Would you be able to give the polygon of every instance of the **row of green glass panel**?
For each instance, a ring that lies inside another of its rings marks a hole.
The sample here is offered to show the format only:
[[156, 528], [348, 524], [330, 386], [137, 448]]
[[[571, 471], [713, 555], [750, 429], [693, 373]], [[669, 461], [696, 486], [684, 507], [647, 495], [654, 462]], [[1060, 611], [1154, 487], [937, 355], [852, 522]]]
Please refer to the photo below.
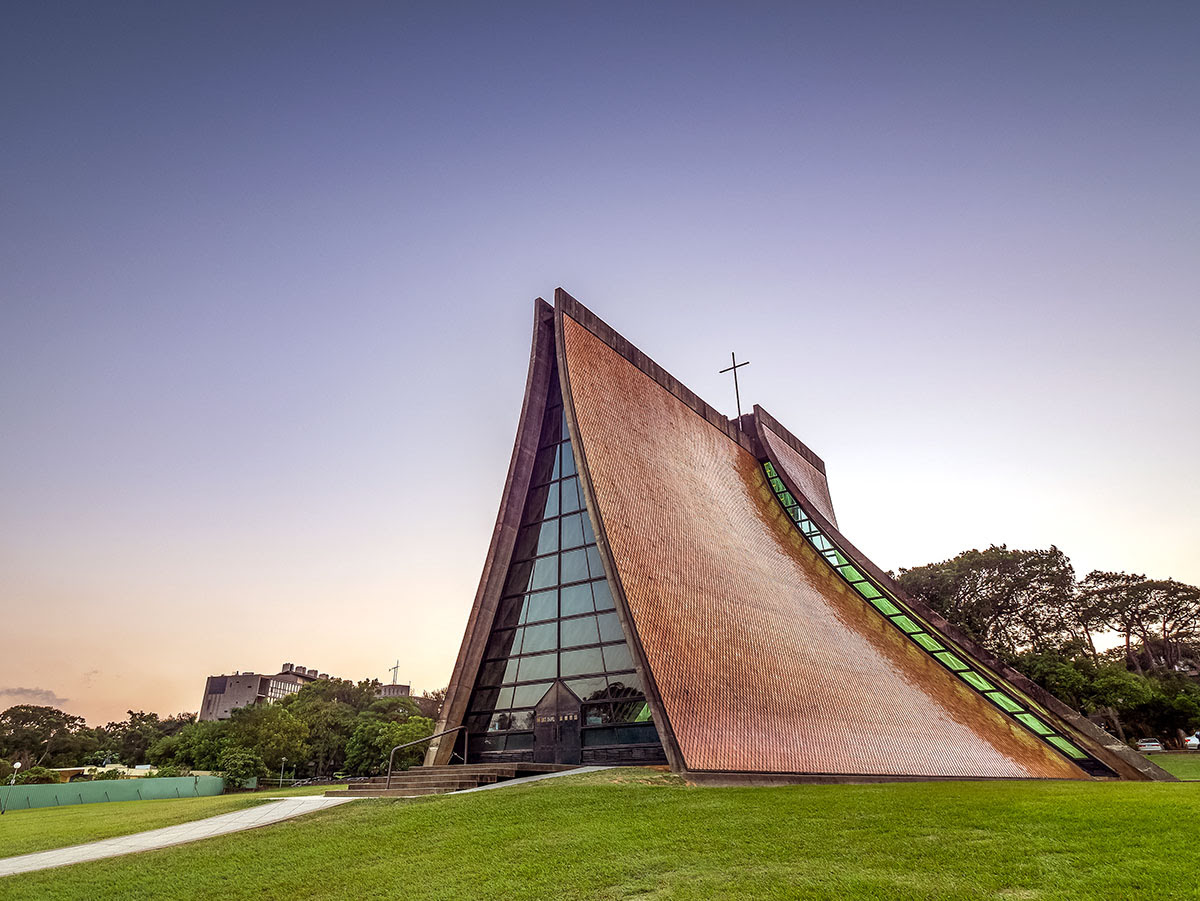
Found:
[[590, 614], [520, 627], [510, 630], [498, 630], [491, 635], [485, 656], [490, 659], [538, 653], [560, 648], [564, 649], [624, 640], [624, 634], [615, 612], [600, 614]]
[[497, 618], [497, 628], [510, 628], [519, 625], [561, 617], [565, 618], [592, 612], [603, 612], [615, 609], [608, 581], [601, 579], [593, 581], [503, 598]]
[[[648, 704], [642, 698], [616, 703], [585, 704], [581, 709], [580, 718], [581, 725], [600, 725], [647, 722], [651, 719]], [[516, 709], [496, 712], [490, 715], [472, 713], [468, 718], [468, 730], [474, 732], [519, 731], [534, 728], [535, 718], [535, 709]]]
[[[581, 744], [586, 747], [600, 747], [626, 745], [660, 745], [657, 731], [652, 722], [622, 726], [593, 727], [581, 729]], [[523, 751], [534, 748], [534, 734], [530, 732], [471, 734], [470, 751], [472, 756], [484, 752]]]
[[575, 512], [560, 518], [551, 518], [544, 521], [523, 527], [518, 535], [513, 559], [522, 560], [594, 543], [595, 538], [587, 512]]
[[586, 509], [577, 476], [571, 476], [564, 479], [530, 488], [523, 516], [523, 523], [533, 523], [556, 516]]
[[[640, 678], [635, 672], [628, 672], [569, 679], [563, 681], [567, 688], [583, 702], [620, 700], [644, 696], [644, 691]], [[525, 685], [478, 687], [472, 695], [469, 710], [482, 715], [506, 709], [536, 706], [554, 683], [549, 681]]]
[[565, 412], [555, 391], [555, 398], [556, 404], [549, 407], [544, 418], [539, 439], [539, 447], [551, 446], [557, 442], [569, 440], [569, 432], [565, 417]]
[[565, 618], [593, 612], [603, 612], [615, 609], [613, 599], [606, 580], [596, 580], [591, 582], [577, 584], [505, 598], [501, 602], [495, 628], [507, 628], [561, 617]]
[[[635, 671], [613, 672], [567, 678], [565, 685], [581, 700], [599, 700], [645, 694], [643, 684]], [[473, 700], [469, 709], [476, 710], [490, 710], [495, 708], [494, 690], [500, 688], [510, 661], [490, 661], [482, 666], [477, 683], [476, 693], [491, 692], [488, 703], [477, 705]], [[515, 680], [504, 684], [515, 685]]]
[[[915, 622], [890, 600], [840, 553], [833, 544], [806, 514], [777, 477], [770, 477], [769, 481], [788, 514], [815, 548], [859, 593], [918, 644], [941, 663], [1006, 712], [1011, 714], [1038, 735], [1047, 738], [1055, 734], [1053, 730], [1032, 713], [1022, 713], [1024, 707], [1008, 695], [999, 690]], [[1078, 760], [1087, 756], [1067, 740], [1060, 738], [1053, 744]], [[772, 466], [768, 471], [769, 477], [774, 471]]]
[[515, 561], [510, 567], [503, 594], [507, 596], [521, 594], [568, 584], [603, 578], [605, 574], [597, 545], [589, 545], [584, 547], [523, 561]]
[[[874, 606], [894, 624], [941, 663], [1009, 714], [1025, 710], [1023, 706], [995, 687], [943, 644], [887, 598], [840, 554], [818, 527], [817, 528], [797, 505], [785, 508], [817, 550]], [[1040, 735], [1052, 734], [1052, 730], [1034, 716], [1027, 714], [1016, 717]], [[1031, 722], [1026, 722], [1024, 716], [1030, 717]]]
[[[494, 663], [504, 663], [504, 669], [499, 680], [495, 680], [500, 684], [510, 684], [617, 672], [633, 668], [632, 656], [624, 641], [616, 644], [573, 650], [566, 650], [528, 656], [512, 657], [502, 661], [488, 661], [481, 669], [481, 680], [484, 675], [483, 671]], [[497, 684], [490, 681], [495, 676], [488, 671], [489, 682], [480, 684]]]
[[542, 448], [536, 457], [530, 484], [536, 486], [576, 474], [576, 469], [571, 441], [564, 441], [563, 443]]

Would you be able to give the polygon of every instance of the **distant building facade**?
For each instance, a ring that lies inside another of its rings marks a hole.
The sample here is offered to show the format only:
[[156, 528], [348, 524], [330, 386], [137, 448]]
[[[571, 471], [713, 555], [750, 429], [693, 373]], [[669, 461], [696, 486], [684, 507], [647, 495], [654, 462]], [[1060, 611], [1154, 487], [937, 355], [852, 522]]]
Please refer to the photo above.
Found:
[[318, 672], [316, 668], [308, 668], [284, 662], [276, 675], [236, 672], [232, 675], [215, 675], [207, 677], [203, 700], [198, 715], [198, 721], [222, 720], [229, 718], [236, 709], [262, 703], [272, 703], [290, 694], [297, 692], [305, 685], [320, 679], [329, 679], [329, 674]]
[[411, 686], [407, 684], [388, 684], [379, 686], [376, 692], [376, 696], [381, 698], [404, 697], [410, 697], [411, 693]]

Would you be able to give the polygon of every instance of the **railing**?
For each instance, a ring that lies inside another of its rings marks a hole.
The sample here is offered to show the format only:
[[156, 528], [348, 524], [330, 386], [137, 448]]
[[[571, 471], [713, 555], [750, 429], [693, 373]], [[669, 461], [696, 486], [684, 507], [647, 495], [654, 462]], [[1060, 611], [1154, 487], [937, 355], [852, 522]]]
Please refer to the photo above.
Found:
[[416, 745], [425, 743], [442, 736], [460, 731], [464, 731], [464, 748], [462, 757], [465, 765], [468, 759], [467, 750], [468, 737], [465, 726], [458, 726], [417, 740], [396, 746], [390, 751], [387, 778], [385, 788], [389, 790], [392, 776], [394, 757], [396, 751]]

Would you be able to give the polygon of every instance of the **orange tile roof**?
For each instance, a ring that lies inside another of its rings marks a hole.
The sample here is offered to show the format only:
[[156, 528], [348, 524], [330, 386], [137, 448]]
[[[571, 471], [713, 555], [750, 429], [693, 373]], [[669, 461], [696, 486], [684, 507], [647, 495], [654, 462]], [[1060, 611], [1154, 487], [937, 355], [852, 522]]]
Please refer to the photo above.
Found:
[[835, 576], [798, 533], [777, 503], [754, 456], [573, 319], [564, 316], [564, 354], [580, 439], [594, 494], [629, 609], [687, 770], [875, 775], [1086, 778], [1084, 773], [1012, 722], [914, 646]]

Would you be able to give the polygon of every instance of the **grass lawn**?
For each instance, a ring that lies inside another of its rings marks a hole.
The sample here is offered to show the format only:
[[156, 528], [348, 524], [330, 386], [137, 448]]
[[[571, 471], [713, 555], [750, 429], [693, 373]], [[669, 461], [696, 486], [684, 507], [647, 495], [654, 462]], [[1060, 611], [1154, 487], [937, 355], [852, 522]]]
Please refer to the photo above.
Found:
[[1180, 779], [1187, 780], [1200, 780], [1200, 752], [1178, 752], [1176, 753], [1152, 753], [1146, 755], [1150, 760], [1168, 772]]
[[0, 858], [88, 842], [177, 824], [233, 811], [264, 802], [267, 794], [247, 793], [208, 797], [100, 803], [10, 811], [0, 817]]
[[267, 788], [256, 792], [210, 797], [102, 803], [11, 811], [0, 817], [0, 858], [98, 840], [177, 824], [230, 812], [252, 805], [266, 802], [269, 798], [324, 794], [329, 785], [280, 789]]
[[674, 777], [644, 770], [606, 771], [474, 794], [408, 801], [358, 801], [267, 828], [155, 852], [14, 877], [0, 881], [5, 899], [244, 899], [554, 899], [928, 899], [1142, 899], [1189, 894], [1196, 881], [1196, 824], [1200, 818], [1200, 785], [1045, 782], [942, 783], [725, 789], [685, 787]]

